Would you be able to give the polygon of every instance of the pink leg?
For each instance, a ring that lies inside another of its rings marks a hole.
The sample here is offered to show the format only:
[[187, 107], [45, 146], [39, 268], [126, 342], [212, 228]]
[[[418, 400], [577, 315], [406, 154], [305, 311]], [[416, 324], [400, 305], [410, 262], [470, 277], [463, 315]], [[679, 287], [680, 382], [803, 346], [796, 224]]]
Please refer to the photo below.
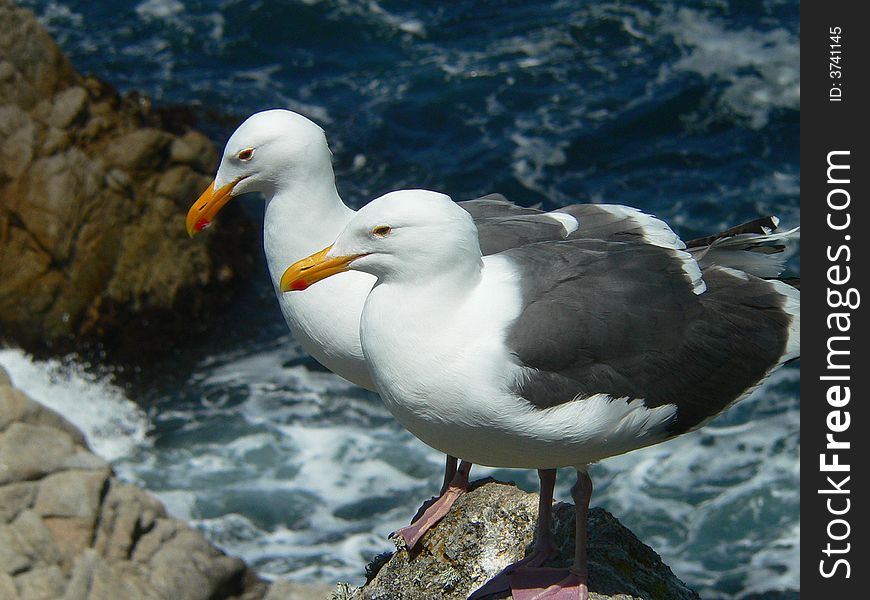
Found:
[[[398, 535], [403, 538], [408, 549], [413, 549], [425, 533], [443, 518], [458, 498], [467, 491], [469, 474], [473, 464], [466, 461], [462, 461], [449, 485], [442, 495], [415, 521], [410, 525], [395, 532], [390, 536]], [[451, 458], [448, 457], [448, 465]]]
[[515, 573], [511, 581], [513, 599], [518, 600], [588, 600], [587, 537], [588, 508], [592, 490], [592, 482], [585, 470], [578, 470], [577, 482], [571, 490], [576, 510], [575, 555], [573, 565], [569, 570], [559, 569], [524, 569]]
[[412, 524], [419, 520], [428, 508], [432, 506], [439, 498], [445, 494], [457, 472], [458, 458], [446, 454], [446, 461], [442, 486], [437, 497], [433, 497], [423, 503], [411, 520]]
[[458, 458], [454, 457], [450, 455], [446, 455], [446, 461], [443, 481], [439, 496], [444, 494], [449, 487], [458, 470]]
[[521, 560], [506, 567], [470, 596], [468, 600], [476, 600], [485, 596], [511, 589], [512, 577], [521, 570], [532, 567], [538, 567], [557, 553], [557, 549], [551, 526], [553, 496], [556, 479], [556, 469], [543, 469], [538, 471], [540, 482], [540, 492], [538, 514], [536, 529], [536, 537], [532, 552]]

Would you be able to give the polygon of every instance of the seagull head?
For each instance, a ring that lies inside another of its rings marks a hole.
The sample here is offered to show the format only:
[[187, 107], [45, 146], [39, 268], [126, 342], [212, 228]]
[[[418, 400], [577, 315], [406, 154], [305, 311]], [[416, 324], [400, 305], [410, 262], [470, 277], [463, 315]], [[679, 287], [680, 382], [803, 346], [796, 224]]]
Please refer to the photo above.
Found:
[[216, 215], [230, 199], [244, 193], [259, 192], [271, 197], [284, 186], [310, 177], [333, 177], [330, 153], [324, 131], [317, 125], [305, 117], [292, 111], [276, 109], [256, 113], [243, 122], [228, 140], [215, 178], [188, 211], [186, 223], [188, 234], [192, 237], [209, 225]]
[[479, 271], [482, 262], [477, 230], [470, 215], [444, 194], [426, 190], [401, 190], [389, 193], [374, 200], [359, 211], [332, 245], [295, 263], [286, 270], [281, 279], [280, 288], [284, 292], [303, 290], [318, 281], [347, 270], [357, 270], [375, 275], [380, 282], [393, 281], [408, 283], [426, 281], [462, 270]]

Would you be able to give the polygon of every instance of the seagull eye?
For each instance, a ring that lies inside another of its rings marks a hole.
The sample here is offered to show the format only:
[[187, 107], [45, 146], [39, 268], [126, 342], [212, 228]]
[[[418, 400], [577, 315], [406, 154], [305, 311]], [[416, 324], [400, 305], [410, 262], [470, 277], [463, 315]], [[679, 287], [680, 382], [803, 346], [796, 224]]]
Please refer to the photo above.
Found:
[[372, 235], [383, 238], [387, 236], [391, 231], [391, 227], [384, 225], [376, 227], [372, 231]]
[[254, 148], [247, 148], [240, 151], [237, 156], [239, 160], [243, 161], [247, 161], [251, 160], [254, 154]]

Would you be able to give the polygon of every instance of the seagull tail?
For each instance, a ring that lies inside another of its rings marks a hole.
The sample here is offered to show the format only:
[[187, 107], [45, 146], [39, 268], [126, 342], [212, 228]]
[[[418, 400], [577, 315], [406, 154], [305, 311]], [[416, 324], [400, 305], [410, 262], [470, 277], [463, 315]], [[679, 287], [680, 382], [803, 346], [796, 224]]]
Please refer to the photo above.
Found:
[[[780, 232], [776, 231], [779, 225], [779, 219], [773, 215], [739, 225], [713, 235], [688, 241], [687, 250], [692, 253], [702, 269], [716, 265], [739, 270], [761, 278], [778, 278], [784, 269], [785, 263], [795, 240], [799, 239], [800, 227]], [[782, 280], [799, 289], [799, 279], [790, 278]]]

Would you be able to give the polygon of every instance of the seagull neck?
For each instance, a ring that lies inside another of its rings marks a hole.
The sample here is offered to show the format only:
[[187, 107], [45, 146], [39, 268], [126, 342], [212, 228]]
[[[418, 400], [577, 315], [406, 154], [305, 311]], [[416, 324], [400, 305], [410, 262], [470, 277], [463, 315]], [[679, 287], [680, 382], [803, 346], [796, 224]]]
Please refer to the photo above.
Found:
[[321, 182], [308, 181], [304, 180], [278, 189], [271, 197], [267, 197], [264, 220], [264, 247], [268, 258], [295, 261], [332, 244], [356, 212], [345, 205], [338, 193], [333, 178], [329, 178]]
[[[442, 318], [461, 308], [475, 292], [483, 277], [482, 260], [458, 261], [448, 269], [421, 279], [413, 278], [402, 281], [392, 281], [387, 277], [382, 284], [386, 287], [384, 296], [401, 299], [409, 313], [417, 313], [416, 319]], [[433, 312], [433, 307], [437, 307], [437, 311]]]

